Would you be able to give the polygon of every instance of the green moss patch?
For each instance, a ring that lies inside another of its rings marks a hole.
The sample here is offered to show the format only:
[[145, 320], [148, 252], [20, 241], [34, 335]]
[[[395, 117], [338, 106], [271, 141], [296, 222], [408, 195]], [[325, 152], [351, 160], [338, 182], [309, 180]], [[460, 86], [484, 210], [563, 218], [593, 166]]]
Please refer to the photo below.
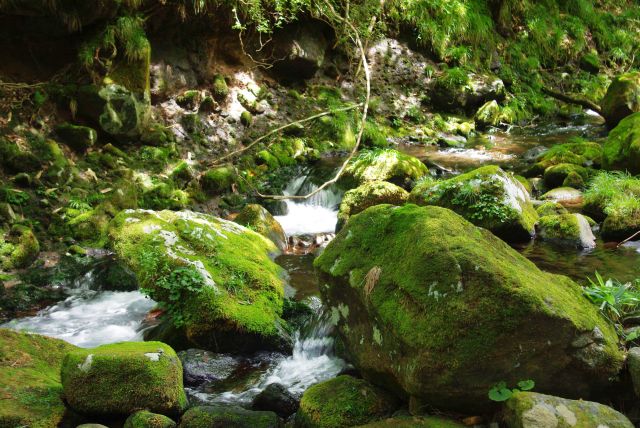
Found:
[[428, 169], [419, 159], [392, 149], [375, 149], [362, 152], [353, 159], [347, 167], [344, 173], [344, 181], [350, 181], [351, 183], [360, 184], [370, 181], [387, 181], [402, 187], [409, 188], [415, 181], [429, 174]]

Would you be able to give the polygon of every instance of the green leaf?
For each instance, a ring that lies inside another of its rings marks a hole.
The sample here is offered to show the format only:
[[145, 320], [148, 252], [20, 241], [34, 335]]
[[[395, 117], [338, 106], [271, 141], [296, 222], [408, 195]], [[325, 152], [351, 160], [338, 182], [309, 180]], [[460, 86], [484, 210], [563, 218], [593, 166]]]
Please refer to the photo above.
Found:
[[502, 402], [507, 400], [512, 397], [513, 393], [510, 389], [504, 387], [504, 382], [495, 386], [489, 390], [488, 396], [490, 400], [497, 402]]
[[523, 391], [527, 391], [532, 390], [535, 386], [535, 382], [532, 380], [522, 380], [517, 383], [518, 387]]

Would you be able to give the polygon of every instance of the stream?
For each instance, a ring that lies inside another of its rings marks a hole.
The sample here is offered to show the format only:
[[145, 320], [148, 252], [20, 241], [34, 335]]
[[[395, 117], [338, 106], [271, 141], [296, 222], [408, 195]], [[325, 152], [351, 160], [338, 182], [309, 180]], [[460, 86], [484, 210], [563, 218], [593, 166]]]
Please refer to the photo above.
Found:
[[[297, 333], [293, 354], [289, 356], [272, 353], [243, 357], [232, 379], [220, 384], [186, 388], [191, 399], [197, 402], [239, 402], [247, 404], [268, 385], [275, 382], [282, 384], [294, 395], [299, 396], [312, 384], [334, 377], [349, 366], [334, 354], [330, 327], [324, 316], [318, 294], [318, 284], [313, 271], [313, 254], [283, 254], [275, 260], [289, 272], [288, 295], [308, 303], [317, 312], [310, 324]], [[91, 347], [112, 342], [141, 340], [146, 325], [145, 316], [156, 304], [137, 291], [101, 291], [90, 273], [81, 278], [67, 291], [69, 298], [43, 310], [34, 316], [14, 320], [1, 326], [57, 337], [81, 347]], [[499, 132], [471, 139], [465, 147], [452, 149], [401, 143], [398, 148], [421, 159], [431, 166], [435, 165], [450, 174], [463, 172], [485, 164], [498, 164], [516, 171], [523, 154], [534, 147], [543, 146], [547, 147], [575, 136], [598, 138], [603, 132], [602, 125], [589, 121], [582, 124], [531, 129], [518, 133]], [[584, 251], [557, 247], [537, 241], [515, 248], [543, 269], [567, 275], [582, 284], [597, 270], [602, 276], [627, 281], [640, 276], [640, 243], [633, 242], [618, 248], [607, 246], [600, 242], [594, 250]], [[330, 186], [307, 200], [287, 200], [288, 214], [276, 217], [289, 237], [334, 233], [337, 211], [343, 192], [336, 186]], [[305, 170], [286, 187], [285, 195], [301, 195], [313, 191], [335, 170], [337, 159], [332, 159]]]

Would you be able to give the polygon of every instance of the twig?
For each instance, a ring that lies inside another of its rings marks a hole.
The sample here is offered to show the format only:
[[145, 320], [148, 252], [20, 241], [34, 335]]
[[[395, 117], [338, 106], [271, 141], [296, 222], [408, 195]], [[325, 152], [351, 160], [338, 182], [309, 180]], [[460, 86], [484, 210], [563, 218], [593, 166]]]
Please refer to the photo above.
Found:
[[585, 99], [572, 97], [563, 93], [546, 88], [542, 88], [543, 92], [550, 96], [559, 100], [567, 103], [579, 105], [586, 108], [594, 111], [601, 116], [603, 116], [602, 110], [600, 106], [593, 102]]
[[640, 235], [640, 230], [638, 231], [629, 237], [619, 243], [616, 248], [618, 248], [627, 242], [635, 238], [635, 237]]

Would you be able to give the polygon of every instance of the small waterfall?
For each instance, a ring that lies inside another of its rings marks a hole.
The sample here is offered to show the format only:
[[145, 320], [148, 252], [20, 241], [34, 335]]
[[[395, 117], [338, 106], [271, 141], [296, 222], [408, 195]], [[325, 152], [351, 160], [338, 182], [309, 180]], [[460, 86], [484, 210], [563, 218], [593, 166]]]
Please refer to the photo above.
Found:
[[[330, 233], [334, 232], [337, 219], [337, 213], [343, 193], [335, 186], [329, 186], [306, 200], [286, 200], [288, 214], [283, 216], [275, 216], [282, 226], [286, 234], [290, 236], [309, 234]], [[317, 189], [319, 186], [313, 182], [311, 171], [292, 180], [284, 190], [284, 195], [305, 195]]]

